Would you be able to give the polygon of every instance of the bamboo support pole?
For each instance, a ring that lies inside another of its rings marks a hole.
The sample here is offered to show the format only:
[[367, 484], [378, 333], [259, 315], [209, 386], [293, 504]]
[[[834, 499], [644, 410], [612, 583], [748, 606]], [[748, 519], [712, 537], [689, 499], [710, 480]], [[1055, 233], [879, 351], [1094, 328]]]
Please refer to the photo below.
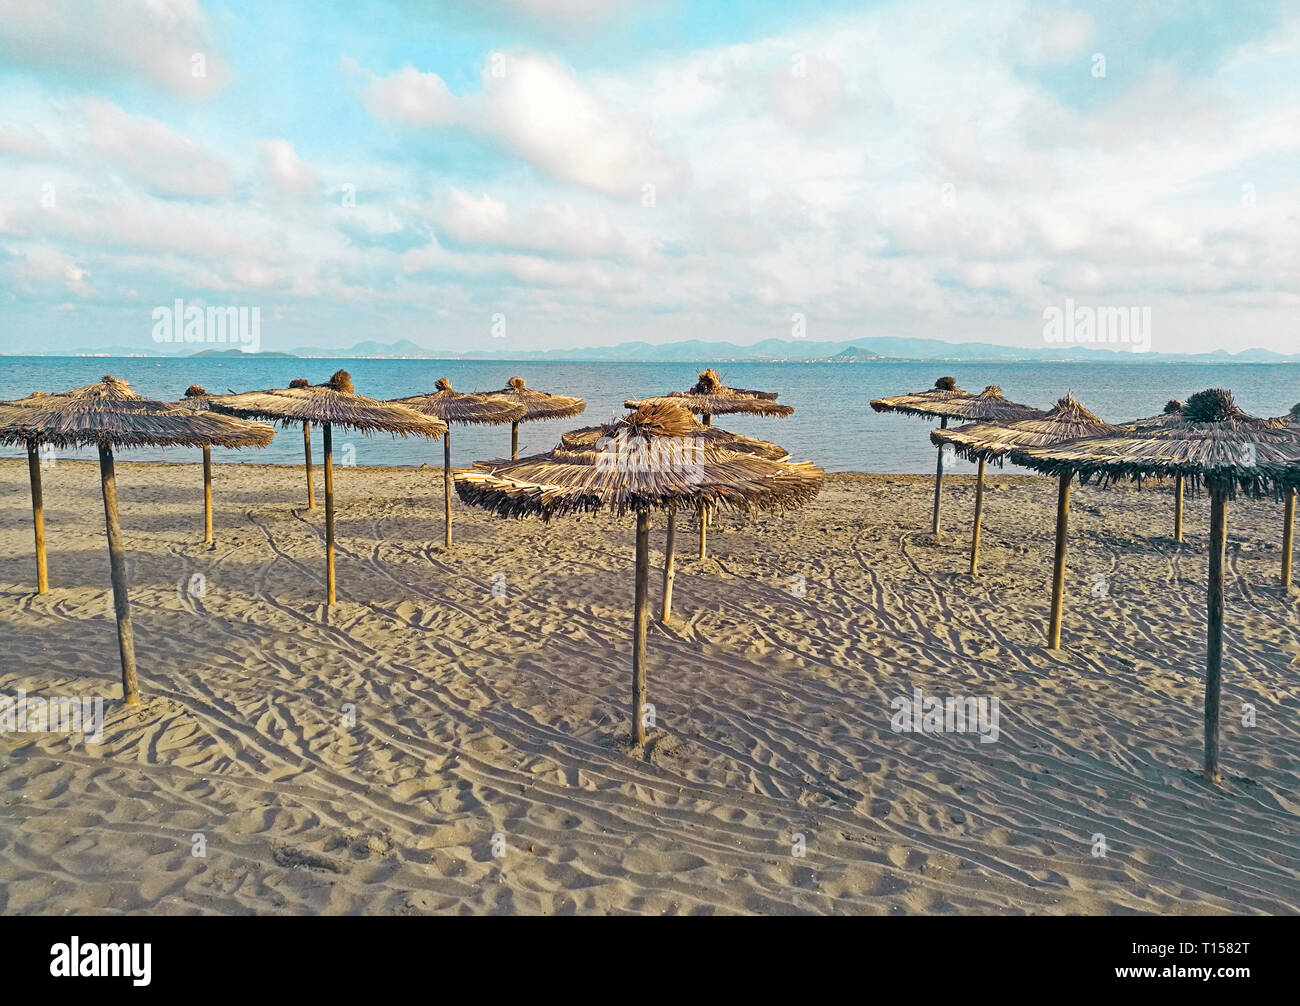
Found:
[[43, 505], [43, 492], [38, 445], [36, 441], [29, 439], [27, 443], [27, 449], [32, 506], [38, 594], [48, 593], [48, 582]]
[[1297, 492], [1296, 488], [1288, 488], [1286, 492], [1284, 510], [1284, 522], [1282, 540], [1282, 564], [1281, 577], [1284, 590], [1290, 587], [1292, 580], [1292, 565], [1294, 546], [1295, 513]]
[[986, 459], [981, 455], [978, 462], [974, 523], [972, 533], [970, 564], [969, 572], [971, 576], [977, 575], [978, 568], [984, 491], [984, 478]]
[[1175, 509], [1174, 538], [1177, 543], [1183, 543], [1184, 490], [1184, 476], [1177, 475], [1175, 481]]
[[1048, 644], [1051, 649], [1060, 649], [1065, 582], [1070, 501], [1071, 474], [1060, 476], [1058, 494], [1056, 542], [1055, 547], [1051, 617], [1048, 636]]
[[[699, 530], [699, 539], [698, 560], [704, 560], [707, 556], [707, 529], [709, 521], [709, 506], [705, 503], [701, 503], [698, 510]], [[709, 412], [701, 415], [701, 424], [706, 427], [711, 427], [712, 416]]]
[[204, 544], [211, 544], [213, 540], [213, 510], [212, 477], [211, 445], [207, 444], [202, 447], [203, 465], [204, 497], [204, 527], [205, 531]]
[[[932, 533], [938, 535], [941, 524], [940, 510], [941, 506], [941, 489], [943, 474], [943, 447], [939, 446], [937, 455], [932, 522]], [[940, 429], [946, 429], [948, 425], [948, 416], [942, 416]]]
[[446, 549], [450, 550], [452, 543], [451, 490], [451, 461], [450, 426], [444, 437], [444, 469], [443, 473], [444, 489], [444, 513], [445, 529], [444, 544]]
[[632, 704], [633, 717], [632, 732], [635, 744], [643, 744], [646, 739], [645, 716], [646, 694], [646, 642], [648, 623], [649, 511], [637, 511], [636, 524], [635, 591], [634, 610]]
[[519, 425], [518, 421], [512, 421], [511, 426], [511, 460], [517, 460], [518, 448], [518, 433]]
[[1226, 544], [1227, 500], [1223, 488], [1212, 488], [1209, 569], [1207, 593], [1207, 644], [1204, 711], [1205, 737], [1204, 776], [1211, 783], [1217, 785], [1221, 782], [1219, 762], [1219, 722], [1222, 658], [1224, 602], [1224, 571]]
[[666, 624], [670, 618], [674, 576], [675, 528], [676, 514], [673, 510], [668, 513], [666, 532], [662, 598], [661, 621]]
[[312, 461], [310, 431], [310, 426], [309, 422], [303, 422], [303, 429], [305, 460], [305, 465], [307, 488], [308, 509], [313, 509], [315, 505], [314, 500], [314, 493], [312, 477]]
[[323, 432], [323, 455], [325, 496], [327, 605], [333, 605], [336, 599], [335, 578], [335, 532], [332, 452], [332, 429], [330, 423], [325, 423], [322, 428]]
[[99, 450], [101, 480], [110, 562], [110, 572], [118, 634], [120, 660], [122, 669], [123, 696], [126, 706], [136, 706], [140, 704], [133, 634], [130, 616], [125, 550], [120, 524], [113, 452], [111, 446], [100, 443]]

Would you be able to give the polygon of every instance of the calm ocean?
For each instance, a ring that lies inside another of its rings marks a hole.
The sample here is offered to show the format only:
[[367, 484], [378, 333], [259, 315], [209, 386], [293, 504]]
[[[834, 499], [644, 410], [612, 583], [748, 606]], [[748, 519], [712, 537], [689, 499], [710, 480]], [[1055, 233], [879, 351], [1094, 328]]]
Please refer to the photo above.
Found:
[[[929, 423], [896, 415], [877, 415], [867, 405], [871, 398], [928, 388], [938, 376], [951, 375], [970, 392], [996, 382], [1011, 400], [1045, 408], [1068, 389], [1106, 420], [1123, 421], [1159, 412], [1166, 401], [1210, 386], [1231, 388], [1243, 408], [1263, 417], [1283, 414], [1300, 399], [1300, 366], [1257, 364], [862, 363], [858, 364], [735, 363], [714, 365], [729, 385], [774, 391], [797, 411], [789, 419], [719, 416], [717, 425], [781, 444], [797, 458], [811, 460], [832, 471], [930, 472], [936, 457], [928, 439]], [[604, 421], [623, 412], [622, 400], [688, 388], [698, 367], [686, 364], [391, 360], [0, 357], [0, 400], [22, 397], [34, 390], [57, 391], [89, 383], [108, 373], [129, 381], [141, 395], [175, 401], [192, 382], [213, 393], [283, 387], [295, 376], [319, 383], [341, 366], [351, 373], [358, 393], [384, 399], [431, 391], [436, 378], [447, 377], [458, 391], [499, 389], [515, 374], [539, 390], [584, 397], [589, 405], [583, 415], [565, 420], [526, 424], [520, 427], [520, 455], [550, 449], [564, 430]], [[442, 465], [442, 444], [340, 431], [335, 434], [336, 453], [351, 443], [357, 465]], [[460, 465], [509, 454], [509, 427], [455, 426], [452, 432], [453, 463]], [[301, 435], [283, 431], [267, 450], [238, 452], [214, 450], [214, 460], [298, 464], [302, 459]], [[172, 449], [122, 451], [123, 460], [195, 461], [197, 452]], [[22, 449], [5, 448], [0, 456], [21, 456]], [[954, 471], [974, 470], [960, 461]]]

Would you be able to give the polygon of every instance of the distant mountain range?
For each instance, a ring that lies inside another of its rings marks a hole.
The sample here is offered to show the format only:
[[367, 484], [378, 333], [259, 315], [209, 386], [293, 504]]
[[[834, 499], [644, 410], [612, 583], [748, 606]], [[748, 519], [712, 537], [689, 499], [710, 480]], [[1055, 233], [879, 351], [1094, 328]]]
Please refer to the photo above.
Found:
[[[933, 339], [902, 337], [873, 337], [844, 342], [769, 339], [750, 345], [692, 340], [663, 344], [631, 342], [611, 346], [529, 351], [514, 349], [458, 353], [429, 349], [406, 339], [391, 343], [365, 340], [345, 350], [303, 346], [284, 353], [262, 353], [261, 356], [338, 359], [354, 358], [529, 361], [714, 363], [735, 362], [806, 362], [869, 363], [881, 361], [933, 361], [972, 362], [995, 361], [1119, 363], [1151, 362], [1172, 363], [1300, 363], [1300, 354], [1283, 354], [1264, 349], [1248, 349], [1233, 353], [1222, 350], [1199, 354], [1149, 352], [1138, 354], [1125, 349], [1109, 349], [1078, 345], [1035, 348], [1013, 347], [977, 342], [951, 343]], [[153, 357], [168, 356], [237, 356], [240, 350], [205, 350], [188, 355], [181, 344], [181, 352], [142, 351], [140, 347], [116, 347], [44, 355]]]

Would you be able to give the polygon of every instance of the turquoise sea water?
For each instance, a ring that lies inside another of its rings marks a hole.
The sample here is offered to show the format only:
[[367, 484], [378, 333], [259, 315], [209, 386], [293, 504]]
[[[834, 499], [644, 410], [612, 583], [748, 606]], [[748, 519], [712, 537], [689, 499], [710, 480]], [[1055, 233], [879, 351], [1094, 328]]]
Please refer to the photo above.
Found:
[[[1229, 387], [1246, 410], [1265, 417], [1282, 414], [1300, 399], [1300, 366], [1275, 364], [877, 363], [847, 364], [737, 363], [713, 365], [729, 385], [780, 392], [780, 401], [796, 408], [790, 419], [719, 416], [715, 425], [782, 444], [797, 458], [811, 460], [832, 471], [930, 472], [935, 464], [926, 421], [894, 415], [878, 415], [867, 406], [871, 398], [928, 388], [938, 376], [951, 375], [967, 390], [978, 391], [991, 382], [1001, 385], [1011, 400], [1042, 408], [1068, 390], [1105, 419], [1121, 421], [1158, 413], [1170, 397], [1184, 398], [1203, 387]], [[391, 360], [0, 357], [0, 400], [20, 397], [34, 390], [57, 391], [89, 383], [108, 373], [129, 381], [141, 395], [175, 401], [192, 382], [214, 393], [282, 387], [299, 375], [318, 384], [341, 366], [351, 373], [358, 393], [384, 399], [431, 391], [436, 378], [447, 377], [458, 391], [499, 389], [515, 374], [539, 390], [583, 397], [589, 403], [585, 414], [564, 420], [526, 424], [520, 427], [520, 455], [551, 449], [562, 431], [603, 421], [623, 412], [623, 399], [685, 389], [695, 382], [697, 366], [682, 364]], [[357, 465], [442, 465], [442, 444], [338, 431], [335, 436], [336, 457], [350, 443]], [[453, 462], [458, 465], [509, 455], [509, 427], [455, 426], [452, 432]], [[214, 451], [214, 460], [301, 464], [303, 439], [296, 429], [282, 431], [264, 451]], [[171, 449], [122, 451], [123, 460], [195, 460], [198, 452]], [[22, 449], [3, 448], [0, 456], [21, 456]], [[960, 461], [952, 471], [974, 470]]]

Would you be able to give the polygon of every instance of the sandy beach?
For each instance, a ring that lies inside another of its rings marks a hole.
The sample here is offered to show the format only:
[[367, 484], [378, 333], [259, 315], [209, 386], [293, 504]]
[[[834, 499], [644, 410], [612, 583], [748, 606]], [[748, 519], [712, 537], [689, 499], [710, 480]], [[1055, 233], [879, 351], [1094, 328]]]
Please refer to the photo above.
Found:
[[[48, 733], [0, 734], [0, 913], [505, 913], [542, 914], [1297, 913], [1300, 905], [1300, 590], [1284, 595], [1278, 579], [1281, 506], [1242, 500], [1231, 507], [1220, 789], [1201, 780], [1207, 516], [1204, 497], [1189, 498], [1186, 545], [1174, 545], [1168, 487], [1076, 488], [1063, 650], [1045, 650], [1055, 495], [1051, 480], [993, 474], [987, 496], [981, 576], [965, 573], [973, 479], [949, 478], [943, 536], [929, 535], [930, 484], [925, 476], [832, 475], [815, 503], [784, 516], [720, 517], [706, 563], [696, 563], [690, 526], [680, 534], [672, 625], [651, 625], [649, 687], [658, 727], [644, 749], [628, 746], [632, 519], [506, 520], [454, 504], [457, 545], [444, 552], [440, 469], [337, 468], [339, 603], [329, 612], [322, 603], [324, 506], [306, 510], [302, 469], [248, 464], [217, 466], [215, 546], [202, 545], [202, 483], [198, 465], [118, 464], [143, 706], [123, 708], [97, 466], [62, 460], [44, 474], [51, 592], [36, 596], [26, 463], [0, 462], [0, 695], [107, 696], [102, 742]], [[998, 699], [999, 734], [895, 732], [893, 702], [916, 694]], [[664, 517], [655, 515], [655, 604]]]

